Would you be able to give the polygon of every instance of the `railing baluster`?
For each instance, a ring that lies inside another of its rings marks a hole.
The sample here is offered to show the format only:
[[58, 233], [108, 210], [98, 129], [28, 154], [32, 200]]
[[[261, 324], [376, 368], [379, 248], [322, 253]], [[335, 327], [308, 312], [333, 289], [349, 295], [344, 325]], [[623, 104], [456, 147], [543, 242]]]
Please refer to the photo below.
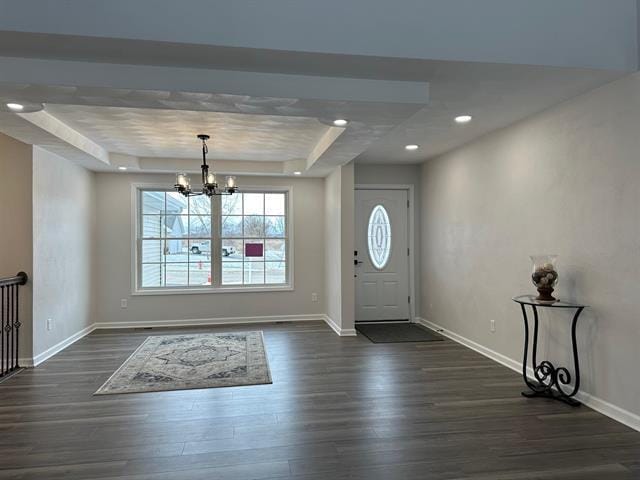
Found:
[[10, 326], [11, 328], [11, 336], [9, 348], [9, 353], [11, 360], [11, 369], [13, 370], [15, 369], [16, 361], [14, 354], [14, 348], [15, 338], [14, 325], [16, 321], [16, 307], [15, 293], [17, 290], [17, 286], [12, 286], [12, 303], [13, 307], [12, 312], [12, 321]]
[[28, 280], [27, 274], [23, 272], [19, 272], [15, 277], [4, 278], [0, 278], [0, 378], [19, 369], [19, 329], [21, 325], [19, 314], [19, 293], [21, 285], [25, 285]]
[[13, 346], [15, 339], [14, 328], [16, 310], [15, 299], [15, 292], [18, 288], [16, 286], [12, 286], [12, 315], [9, 333], [10, 333], [10, 342], [8, 348], [8, 353], [10, 360], [10, 369], [13, 370], [15, 369], [15, 360], [14, 355]]
[[[4, 345], [5, 319], [5, 293], [6, 287], [2, 286], [0, 293], [0, 318], [1, 322], [0, 327], [1, 331], [0, 332], [0, 346]], [[4, 356], [0, 350], [0, 360], [1, 374], [3, 377], [5, 373]]]
[[10, 335], [10, 328], [12, 313], [13, 309], [12, 300], [13, 285], [8, 287], [7, 296], [7, 320], [5, 328], [6, 333], [5, 338], [5, 345], [6, 367], [6, 373], [10, 372], [11, 366], [9, 355]]
[[6, 353], [6, 345], [8, 338], [8, 334], [6, 326], [8, 325], [9, 317], [9, 310], [10, 306], [9, 295], [10, 285], [5, 288], [5, 308], [4, 312], [3, 333], [2, 355], [3, 357], [3, 375], [7, 374], [9, 369], [8, 360]]
[[3, 333], [2, 353], [3, 361], [3, 375], [6, 375], [8, 372], [8, 362], [6, 356], [6, 351], [7, 332], [6, 325], [8, 324], [9, 316], [9, 291], [10, 287], [8, 285], [5, 289], [4, 310]]
[[14, 343], [15, 347], [14, 354], [14, 362], [15, 368], [19, 368], [19, 359], [18, 355], [19, 339], [19, 329], [20, 325], [19, 316], [19, 293], [20, 289], [16, 288], [15, 296], [16, 304], [16, 320], [14, 324], [14, 336], [15, 340]]

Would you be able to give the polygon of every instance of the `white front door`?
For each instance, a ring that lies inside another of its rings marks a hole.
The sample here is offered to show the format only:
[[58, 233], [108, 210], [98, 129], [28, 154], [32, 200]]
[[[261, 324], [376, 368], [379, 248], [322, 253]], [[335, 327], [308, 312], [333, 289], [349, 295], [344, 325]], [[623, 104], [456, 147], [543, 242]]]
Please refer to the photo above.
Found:
[[408, 320], [410, 316], [409, 299], [408, 190], [374, 190], [358, 189], [355, 193], [355, 220], [356, 224], [354, 257], [356, 264], [355, 270], [356, 292], [356, 321]]

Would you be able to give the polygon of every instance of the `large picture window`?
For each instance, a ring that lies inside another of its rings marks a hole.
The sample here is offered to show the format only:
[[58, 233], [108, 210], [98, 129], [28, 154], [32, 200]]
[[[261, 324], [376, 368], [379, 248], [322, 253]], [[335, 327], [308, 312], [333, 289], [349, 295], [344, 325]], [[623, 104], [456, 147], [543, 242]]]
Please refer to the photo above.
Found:
[[136, 275], [137, 291], [194, 289], [195, 290], [285, 286], [289, 285], [288, 191], [251, 191], [209, 198], [204, 196], [186, 198], [173, 191], [139, 188], [137, 192], [137, 256]]

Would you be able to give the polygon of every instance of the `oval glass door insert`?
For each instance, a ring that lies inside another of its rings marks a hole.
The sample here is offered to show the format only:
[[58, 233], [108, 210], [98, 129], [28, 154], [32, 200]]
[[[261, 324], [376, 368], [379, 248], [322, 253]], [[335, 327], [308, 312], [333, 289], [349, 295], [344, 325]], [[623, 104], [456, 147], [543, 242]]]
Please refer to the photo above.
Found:
[[387, 212], [383, 205], [378, 204], [373, 208], [369, 218], [368, 229], [368, 248], [369, 256], [374, 267], [380, 270], [384, 268], [389, 260], [391, 249], [391, 231], [389, 217]]

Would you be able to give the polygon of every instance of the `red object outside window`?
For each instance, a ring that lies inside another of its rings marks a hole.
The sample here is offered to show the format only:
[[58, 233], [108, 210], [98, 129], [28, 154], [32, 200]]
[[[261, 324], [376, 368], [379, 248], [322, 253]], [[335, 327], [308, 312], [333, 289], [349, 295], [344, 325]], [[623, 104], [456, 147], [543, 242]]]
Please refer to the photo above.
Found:
[[264, 247], [262, 243], [245, 243], [245, 257], [263, 257], [264, 253]]

